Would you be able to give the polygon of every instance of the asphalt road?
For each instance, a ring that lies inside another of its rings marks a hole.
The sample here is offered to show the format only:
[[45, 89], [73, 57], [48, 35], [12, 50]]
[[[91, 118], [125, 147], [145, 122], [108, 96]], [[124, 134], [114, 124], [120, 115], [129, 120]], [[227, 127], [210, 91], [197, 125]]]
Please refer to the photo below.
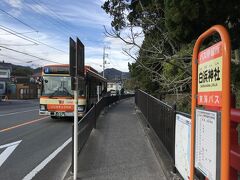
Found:
[[[49, 117], [45, 116], [38, 116], [39, 100], [26, 100], [24, 101], [20, 100], [18, 101], [4, 102], [0, 102], [0, 179], [9, 180], [17, 180], [22, 179], [28, 174], [43, 161], [52, 153], [65, 142], [71, 137], [72, 120], [68, 119], [58, 119], [54, 120]], [[60, 166], [65, 163], [59, 163], [59, 169], [61, 169]], [[58, 177], [62, 175], [59, 173]], [[46, 176], [44, 179], [48, 179]]]

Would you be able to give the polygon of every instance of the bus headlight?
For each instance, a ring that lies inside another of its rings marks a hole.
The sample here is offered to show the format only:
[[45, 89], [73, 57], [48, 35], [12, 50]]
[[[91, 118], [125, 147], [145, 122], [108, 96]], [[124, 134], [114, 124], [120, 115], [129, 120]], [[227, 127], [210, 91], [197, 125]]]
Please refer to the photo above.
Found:
[[78, 108], [78, 112], [83, 112], [85, 108], [85, 106], [83, 105], [79, 105]]
[[40, 109], [41, 111], [45, 111], [46, 109], [46, 105], [40, 105]]

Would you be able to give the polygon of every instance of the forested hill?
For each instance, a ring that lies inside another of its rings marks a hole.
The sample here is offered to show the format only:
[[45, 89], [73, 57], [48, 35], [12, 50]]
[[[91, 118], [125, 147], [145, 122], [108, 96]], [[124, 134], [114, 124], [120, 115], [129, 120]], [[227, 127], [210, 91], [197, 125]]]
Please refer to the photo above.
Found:
[[127, 79], [129, 78], [129, 73], [127, 72], [123, 72], [118, 70], [114, 68], [107, 68], [109, 69], [105, 69], [104, 72], [104, 77], [108, 80], [113, 81], [117, 81]]

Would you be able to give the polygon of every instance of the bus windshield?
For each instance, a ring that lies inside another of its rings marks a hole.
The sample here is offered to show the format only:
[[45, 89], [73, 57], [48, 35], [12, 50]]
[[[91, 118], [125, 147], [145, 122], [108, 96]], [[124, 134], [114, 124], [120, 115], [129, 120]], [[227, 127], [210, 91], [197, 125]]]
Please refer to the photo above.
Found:
[[73, 91], [71, 89], [71, 77], [67, 76], [43, 76], [43, 84], [42, 95], [53, 97], [56, 96], [68, 96], [72, 97], [73, 95]]

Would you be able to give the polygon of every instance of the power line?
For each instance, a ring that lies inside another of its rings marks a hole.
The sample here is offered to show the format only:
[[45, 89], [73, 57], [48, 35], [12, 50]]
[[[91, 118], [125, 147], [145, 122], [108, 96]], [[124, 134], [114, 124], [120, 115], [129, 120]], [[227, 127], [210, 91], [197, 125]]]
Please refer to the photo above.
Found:
[[20, 35], [16, 34], [19, 33], [11, 29], [4, 26], [0, 25], [0, 29], [1, 29], [14, 35], [18, 37], [26, 40], [38, 45], [39, 44], [41, 44], [46, 46], [50, 48], [61, 52], [65, 53], [67, 52], [60, 49], [54, 47], [42, 42], [35, 39], [29, 37], [25, 35]]
[[[43, 8], [52, 14], [56, 19], [56, 20], [58, 23], [63, 25], [66, 29], [70, 30], [68, 26], [65, 22], [61, 19], [62, 17], [54, 11], [54, 10], [47, 6], [40, 0], [38, 0], [40, 1], [38, 2], [34, 0], [30, 0], [32, 1], [39, 5], [39, 6]], [[70, 31], [68, 32], [72, 33]], [[39, 3], [40, 2], [41, 2], [41, 4]]]
[[[35, 31], [36, 32], [40, 32], [28, 24], [22, 21], [16, 17], [10, 14], [4, 10], [2, 9], [0, 9], [0, 11], [4, 12], [6, 14], [16, 20], [28, 27]], [[59, 51], [66, 53], [65, 51], [58, 49], [45, 43], [35, 40], [29, 37], [27, 37], [29, 39], [32, 39], [32, 40], [37, 42], [41, 44], [56, 50]], [[20, 36], [16, 35], [17, 34], [21, 34], [17, 32], [14, 32], [12, 29], [12, 31], [16, 34], [12, 34], [19, 37]], [[25, 39], [26, 37], [26, 35], [24, 39], [23, 37], [22, 39], [23, 39], [27, 40]], [[6, 29], [10, 30], [9, 28]], [[3, 25], [2, 27], [4, 27]]]
[[37, 45], [39, 45], [37, 43], [32, 40], [31, 41], [29, 37], [28, 39], [28, 37], [23, 35], [19, 35], [14, 31], [4, 26], [0, 25], [0, 29], [4, 30], [4, 31], [16, 36], [20, 38], [33, 43]]
[[[56, 13], [52, 10], [46, 6], [38, 3], [38, 2], [31, 0], [32, 1], [38, 5], [38, 6], [42, 8], [47, 12], [49, 12], [49, 14], [51, 14], [50, 18], [44, 18], [48, 20], [48, 22], [56, 27], [57, 27], [57, 31], [62, 34], [67, 35], [66, 30], [71, 34], [72, 33], [70, 28], [67, 27], [63, 21], [59, 18], [58, 18]], [[38, 12], [37, 12], [36, 7], [32, 7], [30, 4], [26, 3], [25, 2], [26, 7], [28, 6], [30, 8], [40, 17], [41, 17]], [[61, 26], [58, 25], [60, 24]], [[24, 4], [24, 1], [23, 2]], [[57, 20], [58, 19], [60, 20]]]
[[39, 44], [3, 44], [1, 43], [0, 45], [5, 46], [34, 46]]
[[4, 10], [2, 9], [0, 9], [0, 11], [4, 12], [6, 14], [19, 22], [30, 28], [36, 32], [40, 32], [28, 24], [24, 22], [16, 17], [10, 14]]
[[[30, 31], [26, 32], [16, 32], [16, 34], [20, 34], [20, 35], [32, 33], [35, 33], [35, 31]], [[1, 35], [9, 35], [9, 33], [4, 33], [6, 34], [0, 34]]]
[[2, 48], [15, 52], [26, 55], [27, 56], [33, 57], [40, 60], [53, 63], [59, 64], [63, 64], [64, 63], [59, 63], [59, 62], [47, 59], [36, 56], [28, 53], [19, 51], [14, 49], [3, 46], [0, 45], [0, 48]]
[[1, 56], [13, 59], [20, 62], [24, 62], [27, 63], [27, 60], [26, 62], [21, 59], [20, 59], [10, 56], [0, 53], [0, 57]]
[[[21, 59], [20, 59], [10, 56], [3, 54], [0, 53], [0, 56], [10, 58], [11, 60], [11, 61], [9, 60], [5, 60], [8, 61], [10, 63], [12, 63], [12, 61], [14, 62], [19, 62], [29, 64], [27, 63], [32, 62], [32, 60], [30, 61], [26, 61], [25, 59], [25, 61]], [[32, 64], [32, 66], [35, 66], [38, 67], [43, 65], [37, 64]]]

